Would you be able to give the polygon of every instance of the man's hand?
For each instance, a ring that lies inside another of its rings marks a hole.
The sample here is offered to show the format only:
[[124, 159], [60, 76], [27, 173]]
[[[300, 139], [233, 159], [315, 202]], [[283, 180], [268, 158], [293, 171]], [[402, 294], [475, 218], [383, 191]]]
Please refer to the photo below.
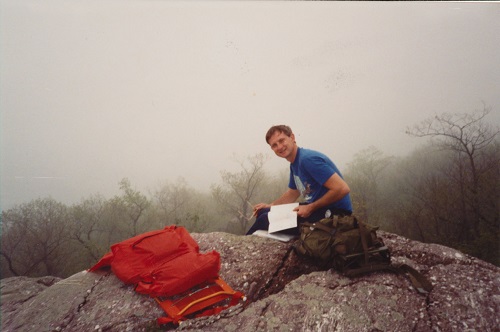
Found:
[[257, 204], [253, 207], [253, 216], [256, 216], [259, 210], [272, 207], [271, 206], [271, 204], [261, 203]]
[[310, 203], [306, 205], [300, 205], [293, 210], [294, 211], [296, 211], [298, 216], [304, 218], [306, 218], [310, 216], [314, 210]]

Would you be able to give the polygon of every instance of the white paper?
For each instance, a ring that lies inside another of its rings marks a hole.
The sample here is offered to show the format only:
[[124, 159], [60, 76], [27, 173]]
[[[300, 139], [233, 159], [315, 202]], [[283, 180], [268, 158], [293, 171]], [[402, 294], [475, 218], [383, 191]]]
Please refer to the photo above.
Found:
[[297, 227], [297, 212], [292, 210], [299, 206], [299, 203], [289, 203], [291, 204], [273, 205], [268, 215], [269, 223], [270, 223], [268, 232], [273, 233], [282, 230]]
[[264, 237], [276, 240], [283, 242], [287, 242], [297, 237], [297, 236], [289, 234], [286, 234], [278, 232], [271, 234], [267, 233], [269, 232], [265, 230], [257, 230], [251, 235], [261, 236], [259, 237]]

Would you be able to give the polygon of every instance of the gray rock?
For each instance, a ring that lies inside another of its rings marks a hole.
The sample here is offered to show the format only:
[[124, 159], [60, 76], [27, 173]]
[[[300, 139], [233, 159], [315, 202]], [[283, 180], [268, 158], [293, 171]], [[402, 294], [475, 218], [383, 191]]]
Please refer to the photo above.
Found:
[[[381, 232], [381, 236], [391, 250], [393, 262], [407, 264], [419, 270], [432, 281], [434, 288], [428, 295], [422, 295], [413, 288], [407, 276], [388, 272], [377, 272], [357, 278], [347, 278], [332, 270], [323, 270], [295, 254], [290, 243], [284, 243], [255, 236], [238, 236], [222, 233], [192, 234], [202, 251], [217, 250], [221, 255], [221, 277], [236, 290], [244, 292], [249, 300], [214, 316], [187, 320], [178, 327], [164, 326], [166, 330], [227, 331], [464, 331], [499, 331], [500, 293], [500, 268], [443, 246], [412, 241], [393, 234]], [[132, 286], [125, 285], [109, 271], [90, 273], [83, 271], [63, 280], [51, 277], [37, 278], [16, 277], [1, 280], [1, 305], [2, 331], [149, 331], [160, 330], [155, 320], [165, 314], [153, 299], [135, 292]]]

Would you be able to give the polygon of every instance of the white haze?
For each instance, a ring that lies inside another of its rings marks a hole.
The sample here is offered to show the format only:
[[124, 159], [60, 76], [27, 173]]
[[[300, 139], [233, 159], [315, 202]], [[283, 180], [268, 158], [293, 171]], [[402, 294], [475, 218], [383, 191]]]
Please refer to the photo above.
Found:
[[166, 181], [174, 182], [181, 176], [193, 187], [206, 192], [212, 183], [220, 183], [220, 170], [239, 171], [239, 165], [231, 160], [233, 153], [242, 158], [259, 153], [270, 155], [266, 170], [270, 172], [288, 168], [288, 163], [272, 154], [264, 139], [265, 132], [273, 124], [289, 124], [296, 133], [298, 145], [327, 153], [342, 170], [359, 150], [375, 146], [387, 154], [404, 156], [424, 141], [406, 136], [405, 129], [428, 117], [445, 112], [468, 112], [488, 106], [494, 108], [489, 120], [500, 123], [500, 5], [496, 3], [438, 2], [256, 2], [138, 1], [76, 1], [1, 0], [0, 88], [1, 132], [1, 203], [4, 210], [39, 197], [50, 197], [67, 204], [78, 203], [81, 199], [97, 193], [110, 197], [119, 193], [118, 182], [126, 176], [137, 189], [146, 192]]

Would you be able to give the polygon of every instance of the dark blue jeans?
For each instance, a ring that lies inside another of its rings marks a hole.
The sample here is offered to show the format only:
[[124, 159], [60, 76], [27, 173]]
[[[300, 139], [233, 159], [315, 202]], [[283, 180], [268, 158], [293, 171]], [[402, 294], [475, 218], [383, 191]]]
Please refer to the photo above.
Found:
[[[336, 209], [329, 207], [324, 207], [326, 208], [321, 208], [315, 211], [307, 218], [297, 217], [297, 227], [281, 231], [281, 233], [289, 234], [294, 235], [299, 235], [299, 230], [298, 226], [302, 223], [306, 221], [310, 222], [314, 222], [318, 221], [327, 217], [327, 211], [330, 210], [330, 215], [349, 215], [352, 213], [346, 210], [340, 209]], [[271, 208], [263, 209], [258, 211], [256, 219], [254, 223], [245, 235], [250, 235], [259, 230], [268, 230], [269, 226], [268, 214]]]

